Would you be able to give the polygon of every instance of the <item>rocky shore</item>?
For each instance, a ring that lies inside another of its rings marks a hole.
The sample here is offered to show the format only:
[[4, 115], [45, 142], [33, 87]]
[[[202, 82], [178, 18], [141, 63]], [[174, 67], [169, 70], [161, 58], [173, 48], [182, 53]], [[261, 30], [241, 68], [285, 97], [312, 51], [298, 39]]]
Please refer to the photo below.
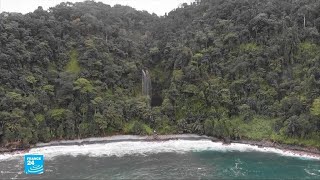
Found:
[[24, 153], [28, 152], [30, 148], [45, 147], [51, 146], [80, 145], [90, 144], [105, 143], [119, 142], [126, 141], [158, 141], [179, 140], [177, 139], [184, 140], [210, 140], [213, 142], [221, 142], [225, 145], [232, 144], [230, 143], [245, 144], [254, 146], [258, 146], [260, 148], [273, 148], [281, 150], [284, 152], [289, 152], [293, 154], [303, 156], [307, 155], [308, 156], [320, 158], [320, 150], [315, 148], [295, 146], [293, 145], [280, 144], [264, 140], [260, 141], [244, 140], [233, 140], [223, 139], [223, 140], [213, 137], [196, 135], [194, 134], [177, 134], [173, 135], [168, 135], [146, 136], [119, 135], [105, 137], [91, 138], [72, 140], [68, 140], [54, 141], [47, 143], [39, 143], [35, 145], [27, 147], [15, 147], [13, 146], [5, 148], [0, 148], [0, 154], [7, 153]]
[[269, 147], [279, 149], [284, 151], [288, 151], [292, 152], [296, 154], [305, 154], [309, 155], [318, 156], [320, 157], [320, 150], [316, 148], [308, 147], [304, 147], [292, 145], [275, 143], [274, 142], [262, 140], [262, 141], [243, 140], [232, 140], [229, 142], [234, 143], [245, 144], [252, 145], [260, 147]]

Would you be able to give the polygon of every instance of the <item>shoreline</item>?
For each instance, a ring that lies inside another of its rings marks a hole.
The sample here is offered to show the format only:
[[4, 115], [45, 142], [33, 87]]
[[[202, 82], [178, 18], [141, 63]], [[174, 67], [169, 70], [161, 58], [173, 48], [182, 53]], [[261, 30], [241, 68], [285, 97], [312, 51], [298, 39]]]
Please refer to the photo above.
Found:
[[68, 146], [97, 144], [108, 143], [123, 142], [128, 141], [133, 142], [138, 141], [151, 142], [177, 140], [209, 140], [212, 142], [219, 142], [226, 146], [233, 144], [240, 144], [252, 146], [256, 146], [261, 149], [266, 148], [272, 148], [280, 150], [284, 153], [290, 153], [300, 157], [307, 156], [312, 157], [320, 159], [320, 150], [313, 148], [304, 147], [292, 145], [280, 144], [269, 141], [261, 140], [263, 141], [243, 140], [229, 140], [227, 141], [216, 138], [203, 135], [189, 134], [175, 134], [171, 135], [159, 135], [155, 137], [153, 136], [124, 135], [117, 135], [111, 136], [90, 138], [71, 140], [67, 140], [53, 141], [46, 143], [38, 143], [34, 145], [27, 148], [14, 148], [10, 149], [6, 148], [0, 148], [0, 154], [15, 154], [28, 153], [32, 148], [36, 148], [58, 146]]
[[274, 148], [274, 149], [282, 151], [284, 153], [289, 153], [295, 155], [299, 157], [304, 157], [306, 156], [315, 158], [319, 160], [320, 160], [320, 150], [319, 150], [315, 148], [304, 147], [293, 145], [284, 144], [274, 143], [270, 141], [263, 141], [243, 140], [232, 140], [229, 142], [234, 143], [244, 144], [247, 145], [256, 146], [260, 148]]
[[0, 146], [0, 154], [7, 153], [12, 153], [17, 152], [28, 151], [33, 148], [45, 147], [58, 146], [63, 146], [84, 145], [93, 144], [117, 142], [130, 141], [134, 142], [135, 141], [157, 141], [182, 140], [212, 140], [215, 142], [219, 142], [220, 140], [216, 138], [203, 135], [189, 134], [173, 134], [171, 135], [159, 135], [155, 138], [154, 136], [150, 135], [143, 136], [139, 135], [114, 135], [102, 137], [94, 137], [81, 139], [67, 140], [59, 140], [51, 141], [47, 143], [38, 143], [25, 148], [1, 148]]

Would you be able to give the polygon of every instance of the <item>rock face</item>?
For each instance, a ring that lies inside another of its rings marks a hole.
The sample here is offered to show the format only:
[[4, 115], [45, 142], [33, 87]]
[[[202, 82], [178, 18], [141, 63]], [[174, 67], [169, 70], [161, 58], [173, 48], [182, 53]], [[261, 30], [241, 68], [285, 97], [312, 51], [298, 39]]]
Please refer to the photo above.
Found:
[[223, 138], [222, 140], [223, 144], [231, 144], [231, 142], [230, 138]]

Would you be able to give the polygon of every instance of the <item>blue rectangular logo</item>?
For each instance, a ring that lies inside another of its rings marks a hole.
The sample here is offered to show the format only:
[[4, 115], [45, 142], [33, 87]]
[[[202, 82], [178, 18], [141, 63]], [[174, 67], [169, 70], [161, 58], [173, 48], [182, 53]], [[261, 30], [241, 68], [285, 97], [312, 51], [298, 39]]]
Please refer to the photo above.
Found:
[[24, 168], [25, 174], [42, 174], [44, 171], [44, 156], [42, 155], [25, 155], [24, 158]]

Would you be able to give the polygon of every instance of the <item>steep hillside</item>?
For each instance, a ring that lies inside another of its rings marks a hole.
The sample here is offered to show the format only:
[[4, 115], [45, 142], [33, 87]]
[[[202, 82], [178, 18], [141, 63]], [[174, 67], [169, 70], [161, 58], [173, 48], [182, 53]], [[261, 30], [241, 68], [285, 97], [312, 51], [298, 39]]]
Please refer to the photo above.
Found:
[[[271, 140], [283, 143], [320, 147], [320, 2], [316, 0], [297, 1], [293, 0], [202, 0], [189, 5], [185, 4], [164, 16], [160, 17], [128, 7], [118, 5], [114, 7], [91, 1], [80, 3], [62, 3], [46, 12], [40, 7], [32, 13], [24, 15], [13, 13], [0, 13], [0, 138], [2, 146], [20, 145], [24, 147], [40, 141], [45, 142], [55, 139], [70, 139], [106, 135], [116, 133], [141, 134], [151, 134], [154, 128], [161, 134], [172, 133], [194, 133], [211, 135], [216, 137], [238, 139]], [[152, 98], [142, 96], [141, 85], [142, 69], [149, 69], [152, 80]]]

